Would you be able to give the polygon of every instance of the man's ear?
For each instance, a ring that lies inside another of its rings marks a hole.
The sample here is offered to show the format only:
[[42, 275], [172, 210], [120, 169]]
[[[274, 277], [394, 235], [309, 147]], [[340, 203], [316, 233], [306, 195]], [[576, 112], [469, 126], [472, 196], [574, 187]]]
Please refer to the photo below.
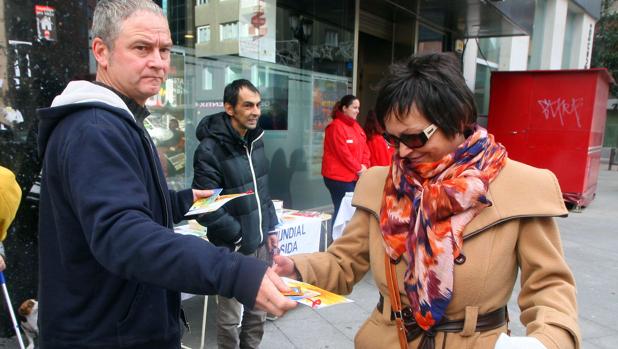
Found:
[[233, 116], [234, 114], [234, 107], [229, 103], [225, 103], [224, 105], [224, 109], [227, 115], [229, 116]]
[[109, 58], [111, 54], [110, 48], [105, 44], [101, 38], [96, 37], [93, 41], [92, 48], [93, 54], [99, 66], [103, 68], [107, 68], [109, 64]]

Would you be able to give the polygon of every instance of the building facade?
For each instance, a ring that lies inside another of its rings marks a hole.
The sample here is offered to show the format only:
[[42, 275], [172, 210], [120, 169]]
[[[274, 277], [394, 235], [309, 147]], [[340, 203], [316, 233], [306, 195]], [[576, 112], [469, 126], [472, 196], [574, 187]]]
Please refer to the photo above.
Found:
[[[490, 76], [493, 70], [578, 69], [589, 67], [595, 21], [600, 13], [600, 0], [506, 0], [502, 1], [412, 0], [158, 0], [168, 15], [175, 43], [172, 72], [158, 95], [147, 103], [153, 114], [147, 125], [161, 148], [160, 152], [171, 186], [179, 188], [190, 184], [192, 176], [192, 154], [196, 146], [194, 128], [201, 118], [222, 110], [223, 86], [236, 78], [248, 78], [261, 90], [263, 101], [262, 127], [267, 130], [265, 140], [271, 165], [272, 193], [292, 208], [315, 208], [328, 205], [329, 200], [320, 175], [324, 126], [328, 123], [330, 111], [336, 100], [346, 93], [355, 93], [361, 100], [361, 119], [375, 103], [375, 86], [389, 64], [415, 53], [451, 50], [461, 56], [465, 77], [476, 98], [481, 114], [487, 114]], [[14, 168], [25, 166], [23, 144], [36, 125], [35, 108], [46, 106], [70, 79], [93, 79], [95, 67], [90, 50], [89, 28], [95, 0], [47, 1], [45, 7], [31, 1], [19, 2], [4, 0], [0, 36], [4, 50], [0, 54], [2, 78], [2, 108], [13, 124], [1, 126], [0, 136], [3, 140], [2, 163]], [[177, 123], [184, 134], [183, 143], [169, 144], [172, 134], [169, 125]]]

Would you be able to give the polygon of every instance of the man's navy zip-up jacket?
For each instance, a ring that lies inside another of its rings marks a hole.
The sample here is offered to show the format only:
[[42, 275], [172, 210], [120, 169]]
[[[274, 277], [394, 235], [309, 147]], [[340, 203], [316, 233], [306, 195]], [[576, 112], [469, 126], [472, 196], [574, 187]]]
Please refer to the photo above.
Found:
[[192, 201], [192, 193], [189, 189], [178, 193], [168, 190], [154, 146], [141, 128], [122, 99], [107, 88], [83, 81], [70, 83], [62, 94], [55, 99], [51, 108], [40, 110], [39, 150], [44, 157], [39, 221], [40, 277], [39, 298], [40, 348], [180, 348], [180, 291], [198, 294], [220, 294], [227, 297], [234, 297], [247, 306], [252, 307], [267, 267], [264, 263], [216, 247], [200, 238], [176, 234], [172, 231], [173, 223], [182, 220]]

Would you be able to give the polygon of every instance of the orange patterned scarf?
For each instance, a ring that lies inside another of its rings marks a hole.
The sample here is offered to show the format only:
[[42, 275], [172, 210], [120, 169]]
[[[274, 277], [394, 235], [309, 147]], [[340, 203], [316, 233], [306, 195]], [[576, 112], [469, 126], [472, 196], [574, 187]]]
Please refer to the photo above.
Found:
[[464, 228], [481, 210], [491, 204], [485, 195], [489, 184], [506, 164], [507, 152], [483, 127], [476, 126], [473, 133], [455, 151], [436, 162], [414, 164], [396, 153], [386, 181], [380, 217], [380, 222], [387, 254], [393, 259], [399, 259], [406, 251], [409, 262], [404, 281], [406, 292], [416, 321], [420, 327], [427, 331], [440, 322], [451, 299], [453, 290], [454, 259], [458, 257], [462, 249]]

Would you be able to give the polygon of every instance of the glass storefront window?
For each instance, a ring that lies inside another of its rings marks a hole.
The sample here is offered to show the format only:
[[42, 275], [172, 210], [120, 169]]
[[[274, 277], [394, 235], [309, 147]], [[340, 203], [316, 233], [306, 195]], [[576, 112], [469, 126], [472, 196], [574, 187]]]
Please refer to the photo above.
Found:
[[477, 40], [477, 62], [474, 95], [478, 110], [479, 115], [484, 116], [488, 115], [490, 91], [490, 79], [492, 70], [498, 70], [499, 66], [501, 43], [501, 38], [482, 38]]
[[328, 2], [329, 11], [321, 11], [327, 4], [320, 0], [300, 2], [289, 0], [211, 0], [206, 4], [195, 7], [196, 28], [207, 26], [211, 27], [210, 42], [198, 42], [193, 50], [185, 48], [185, 78], [191, 78], [197, 88], [190, 88], [188, 108], [185, 112], [186, 140], [185, 150], [187, 167], [184, 174], [187, 184], [192, 180], [192, 158], [196, 147], [195, 126], [203, 118], [223, 110], [222, 96], [225, 85], [239, 78], [249, 79], [261, 91], [262, 103], [260, 125], [266, 132], [264, 139], [268, 159], [270, 163], [271, 197], [284, 200], [285, 207], [303, 209], [330, 205], [330, 198], [322, 181], [321, 166], [324, 129], [328, 122], [332, 108], [338, 99], [351, 91], [354, 45], [354, 0], [336, 0]]
[[[152, 114], [148, 119], [146, 126], [157, 146], [170, 188], [184, 188], [192, 183], [192, 157], [196, 146], [195, 125], [205, 116], [223, 110], [222, 98], [224, 85], [238, 78], [249, 78], [261, 91], [263, 100], [261, 126], [267, 131], [264, 138], [274, 180], [271, 187], [274, 197], [286, 199], [286, 206], [294, 208], [309, 208], [330, 205], [330, 198], [322, 182], [321, 169], [323, 133], [333, 105], [342, 96], [351, 92], [354, 54], [354, 0], [312, 0], [300, 2], [293, 0], [196, 0], [192, 5], [185, 2], [157, 1], [167, 13], [174, 44], [170, 74], [159, 93], [148, 100], [147, 105]], [[85, 6], [72, 5], [57, 11], [58, 31], [51, 41], [37, 37], [34, 5], [29, 2], [7, 4], [5, 49], [2, 63], [7, 67], [2, 86], [3, 96], [2, 106], [12, 121], [11, 127], [0, 126], [2, 145], [1, 161], [24, 177], [24, 190], [28, 190], [40, 167], [36, 154], [36, 108], [49, 106], [53, 97], [60, 93], [69, 81], [79, 79], [94, 80], [96, 68], [90, 49], [89, 27], [96, 1], [88, 0]]]
[[533, 31], [530, 44], [528, 65], [529, 69], [540, 69], [541, 65], [541, 59], [543, 51], [542, 49], [544, 41], [545, 29], [545, 24], [547, 13], [547, 0], [536, 0], [534, 19]]
[[243, 78], [242, 73], [242, 69], [239, 67], [227, 66], [225, 70], [225, 84], [228, 84], [235, 80], [242, 78]]
[[202, 89], [205, 90], [212, 90], [213, 88], [213, 75], [210, 69], [206, 67], [201, 71], [203, 72], [202, 77]]
[[482, 64], [477, 64], [476, 70], [475, 87], [473, 92], [479, 115], [487, 115], [489, 107], [489, 94], [490, 80], [491, 70], [489, 66]]
[[573, 46], [576, 33], [576, 29], [579, 16], [581, 20], [582, 15], [575, 12], [570, 9], [567, 12], [567, 16], [565, 26], [564, 43], [563, 47], [562, 64], [562, 69], [567, 69], [571, 68], [571, 63], [573, 51], [577, 48]]
[[146, 128], [157, 147], [159, 157], [169, 186], [173, 189], [184, 189], [187, 185], [185, 173], [186, 168], [185, 135], [185, 123], [188, 98], [184, 73], [185, 63], [185, 52], [177, 47], [172, 53], [171, 60], [172, 68], [159, 93], [147, 100], [146, 105], [152, 114], [144, 122]]
[[478, 57], [483, 59], [489, 62], [497, 63], [499, 61], [500, 51], [500, 38], [482, 38], [478, 40]]

